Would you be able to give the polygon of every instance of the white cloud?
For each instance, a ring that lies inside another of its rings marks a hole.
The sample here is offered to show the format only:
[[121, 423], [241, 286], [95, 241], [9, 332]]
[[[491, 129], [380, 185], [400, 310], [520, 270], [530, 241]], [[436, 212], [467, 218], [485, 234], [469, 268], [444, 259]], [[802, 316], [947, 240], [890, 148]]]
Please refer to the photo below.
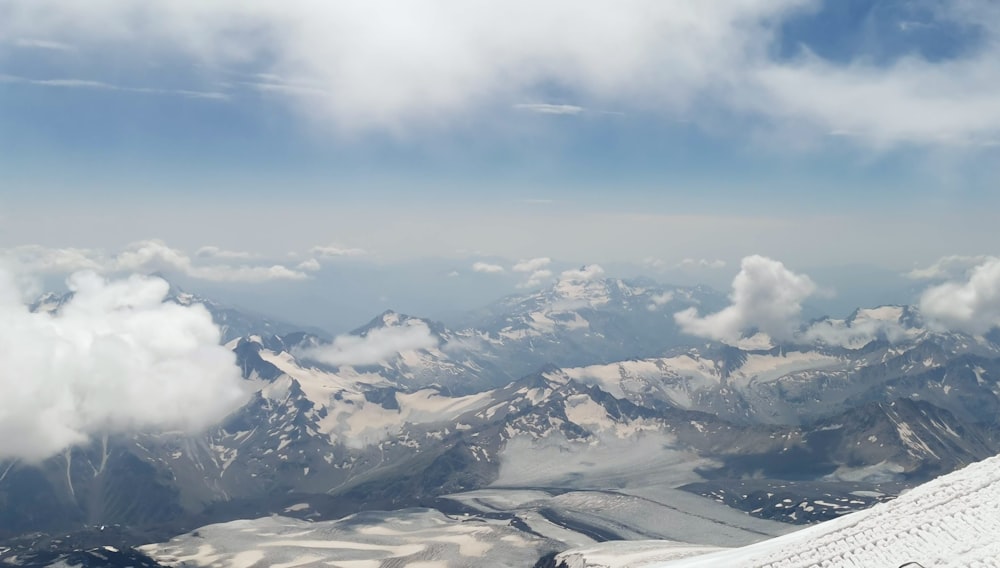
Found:
[[331, 245], [317, 246], [310, 249], [310, 253], [315, 256], [321, 258], [332, 258], [358, 256], [366, 255], [368, 253], [364, 249], [351, 247], [346, 247], [334, 244]]
[[0, 74], [0, 83], [20, 84], [67, 89], [81, 89], [122, 92], [152, 95], [165, 95], [180, 96], [193, 99], [202, 99], [212, 101], [226, 101], [230, 98], [228, 94], [217, 91], [204, 91], [181, 89], [166, 89], [146, 87], [137, 87], [114, 84], [101, 81], [73, 78], [57, 78], [39, 79], [7, 74]]
[[[934, 145], [963, 146], [995, 143], [1000, 132], [1000, 109], [989, 93], [1000, 85], [1000, 67], [994, 65], [1000, 49], [995, 45], [962, 59], [931, 62], [912, 55], [887, 66], [858, 62], [845, 66], [805, 55], [794, 63], [761, 65], [754, 72], [753, 78], [762, 95], [751, 99], [757, 111], [778, 119], [782, 116], [809, 123], [832, 134], [856, 138], [883, 146], [911, 143]], [[996, 44], [997, 33], [989, 33]]]
[[[0, 257], [23, 272], [32, 273], [63, 274], [81, 270], [90, 270], [102, 273], [147, 273], [159, 271], [179, 273], [195, 279], [224, 282], [260, 282], [272, 280], [301, 280], [309, 277], [306, 273], [279, 264], [271, 265], [234, 265], [211, 262], [217, 259], [203, 254], [200, 262], [196, 262], [186, 253], [157, 240], [147, 240], [133, 243], [113, 255], [100, 250], [71, 248], [52, 248], [35, 245], [26, 245], [0, 251]], [[223, 258], [227, 251], [220, 251], [216, 258]], [[206, 246], [198, 251], [205, 253]]]
[[502, 273], [506, 271], [503, 266], [496, 264], [486, 263], [488, 262], [477, 261], [472, 266], [472, 270], [476, 272], [494, 274]]
[[951, 255], [943, 257], [928, 267], [915, 269], [905, 274], [909, 278], [919, 280], [946, 280], [964, 277], [974, 268], [984, 263], [995, 259], [995, 257], [986, 255], [970, 256]]
[[91, 272], [76, 273], [67, 281], [75, 296], [55, 314], [30, 312], [19, 298], [20, 293], [10, 273], [0, 269], [0, 348], [5, 356], [0, 378], [0, 449], [0, 457], [40, 460], [101, 433], [153, 429], [177, 429], [195, 431], [216, 422], [240, 405], [246, 397], [233, 353], [219, 345], [220, 333], [205, 307], [162, 303], [169, 287], [161, 279], [136, 277], [108, 282]]
[[193, 263], [190, 257], [178, 249], [173, 249], [161, 241], [149, 240], [134, 243], [114, 257], [109, 267], [111, 271], [126, 272], [175, 271], [193, 278], [212, 281], [245, 282], [260, 282], [272, 280], [300, 280], [308, 278], [308, 274], [276, 264], [270, 266], [248, 265], [234, 266], [222, 264], [201, 265]]
[[516, 287], [521, 289], [538, 287], [550, 279], [553, 275], [552, 271], [546, 268], [552, 263], [551, 259], [547, 257], [540, 257], [525, 260], [524, 258], [514, 265], [512, 271], [520, 273], [529, 273], [524, 280], [518, 283]]
[[516, 272], [534, 272], [542, 269], [550, 265], [552, 261], [547, 257], [540, 257], [526, 260], [521, 260], [513, 266], [512, 270]]
[[77, 51], [76, 46], [58, 42], [28, 38], [22, 38], [14, 41], [14, 45], [20, 48], [37, 49], [68, 52]]
[[67, 273], [84, 270], [102, 271], [105, 261], [99, 252], [87, 249], [75, 248], [50, 248], [37, 245], [26, 245], [0, 251], [0, 257], [30, 273]]
[[762, 256], [755, 255], [742, 259], [741, 270], [733, 280], [729, 306], [716, 313], [700, 317], [695, 307], [674, 314], [675, 319], [685, 333], [730, 343], [737, 343], [746, 330], [756, 329], [778, 340], [791, 339], [800, 325], [801, 302], [817, 291], [817, 287], [808, 276], [796, 274], [785, 267], [782, 263]]
[[541, 103], [523, 103], [514, 105], [517, 110], [524, 110], [541, 114], [562, 115], [575, 115], [585, 112], [584, 108], [576, 105]]
[[865, 319], [860, 321], [848, 322], [836, 320], [823, 320], [813, 324], [801, 334], [800, 339], [810, 343], [821, 343], [850, 348], [860, 348], [877, 338], [883, 337], [892, 343], [896, 343], [906, 337], [906, 331], [899, 322], [874, 319]]
[[578, 282], [595, 280], [603, 276], [605, 273], [604, 269], [595, 263], [590, 265], [586, 265], [578, 269], [567, 270], [561, 273], [560, 278], [565, 281], [574, 281]]
[[650, 304], [646, 306], [649, 311], [657, 311], [661, 307], [674, 299], [674, 293], [669, 291], [660, 294], [654, 295], [650, 298]]
[[518, 288], [533, 288], [541, 285], [553, 277], [553, 272], [547, 269], [539, 269], [541, 270], [536, 270], [529, 275], [526, 280], [520, 282], [515, 286]]
[[297, 355], [319, 362], [335, 366], [373, 365], [388, 359], [402, 352], [436, 347], [439, 342], [425, 323], [411, 319], [405, 325], [372, 329], [365, 336], [343, 335], [336, 337], [332, 343], [298, 350]]
[[[936, 17], [965, 25], [983, 38], [976, 46], [954, 58], [926, 58], [913, 51], [885, 64], [863, 55], [847, 63], [827, 60], [804, 50], [798, 57], [775, 58], [784, 22], [818, 5], [814, 0], [675, 0], [582, 1], [472, 0], [459, 4], [450, 0], [351, 2], [236, 0], [163, 0], [68, 3], [58, 0], [9, 0], [0, 11], [0, 36], [42, 39], [52, 45], [95, 46], [128, 54], [127, 47], [141, 43], [143, 58], [159, 52], [216, 69], [257, 65], [252, 87], [347, 130], [376, 129], [395, 131], [418, 125], [437, 127], [445, 119], [517, 104], [529, 111], [573, 113], [584, 107], [657, 109], [672, 118], [711, 117], [714, 113], [691, 112], [707, 105], [784, 124], [804, 125], [816, 133], [845, 133], [871, 144], [987, 144], [1000, 134], [1000, 107], [994, 101], [1000, 85], [1000, 8], [991, 0], [933, 3]], [[531, 103], [551, 84], [571, 93], [580, 106]], [[99, 82], [74, 80], [58, 85], [109, 89]]]
[[981, 334], [986, 332], [1000, 324], [1000, 258], [990, 258], [971, 270], [967, 278], [960, 280], [947, 282], [929, 288], [922, 293], [919, 304], [922, 313], [931, 326], [974, 334]]
[[318, 260], [312, 258], [301, 262], [296, 266], [297, 269], [302, 271], [313, 272], [317, 271], [321, 269], [321, 265]]

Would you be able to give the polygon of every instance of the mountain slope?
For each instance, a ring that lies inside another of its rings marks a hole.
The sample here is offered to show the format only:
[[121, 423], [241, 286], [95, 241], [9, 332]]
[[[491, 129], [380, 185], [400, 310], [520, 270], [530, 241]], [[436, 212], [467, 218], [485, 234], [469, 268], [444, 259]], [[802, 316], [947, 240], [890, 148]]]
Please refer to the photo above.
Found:
[[850, 515], [786, 535], [738, 549], [712, 551], [694, 550], [692, 546], [674, 542], [646, 543], [638, 551], [634, 545], [612, 543], [559, 554], [552, 564], [565, 568], [687, 568], [730, 566], [745, 568], [806, 568], [818, 566], [833, 566], [845, 568], [868, 568], [876, 566], [903, 566], [910, 562], [926, 567], [992, 567], [1000, 556], [1000, 512], [1000, 456], [976, 463], [915, 488], [896, 499]]

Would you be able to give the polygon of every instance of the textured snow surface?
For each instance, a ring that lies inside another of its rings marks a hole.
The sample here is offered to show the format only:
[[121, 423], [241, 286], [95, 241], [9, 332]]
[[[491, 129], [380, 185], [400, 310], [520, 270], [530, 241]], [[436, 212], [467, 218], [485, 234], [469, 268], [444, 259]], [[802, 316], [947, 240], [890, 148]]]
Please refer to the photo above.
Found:
[[[719, 567], [774, 568], [845, 567], [869, 568], [899, 566], [909, 562], [916, 562], [925, 567], [979, 568], [1000, 566], [1000, 458], [990, 458], [918, 487], [890, 502], [791, 534], [746, 547], [658, 565], [664, 568]], [[620, 563], [609, 566], [634, 568], [638, 566]]]
[[210, 525], [163, 543], [144, 546], [140, 549], [162, 563], [171, 566], [224, 568], [297, 567], [324, 567], [361, 568], [400, 567], [469, 568], [482, 566], [511, 567], [530, 566], [541, 556], [558, 548], [558, 543], [508, 527], [506, 522], [473, 517], [452, 517], [433, 510], [409, 509], [392, 512], [368, 512], [350, 516], [340, 520], [311, 523], [277, 516]]
[[652, 568], [666, 561], [686, 558], [720, 550], [716, 547], [702, 546], [683, 543], [672, 543], [668, 541], [628, 541], [613, 544], [614, 546], [603, 545], [587, 548], [582, 548], [558, 555], [558, 560], [568, 568], [607, 568], [621, 566], [632, 568]]

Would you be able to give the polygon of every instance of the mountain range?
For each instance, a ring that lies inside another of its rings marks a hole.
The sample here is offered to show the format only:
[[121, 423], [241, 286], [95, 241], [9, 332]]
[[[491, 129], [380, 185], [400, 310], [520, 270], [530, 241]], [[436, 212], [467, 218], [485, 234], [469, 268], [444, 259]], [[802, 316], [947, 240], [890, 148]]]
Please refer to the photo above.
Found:
[[[428, 341], [371, 362], [332, 362], [315, 354], [338, 343], [317, 330], [304, 330], [172, 288], [169, 301], [207, 306], [242, 370], [249, 401], [218, 425], [195, 437], [171, 433], [110, 433], [39, 464], [0, 463], [0, 535], [6, 544], [0, 559], [27, 566], [44, 551], [46, 560], [103, 546], [141, 554], [131, 546], [166, 539], [210, 524], [277, 514], [304, 522], [332, 522], [362, 512], [423, 510], [504, 520], [519, 537], [535, 539], [539, 555], [598, 540], [693, 537], [680, 526], [727, 527], [711, 545], [742, 545], [806, 524], [835, 518], [894, 498], [904, 489], [999, 453], [1000, 344], [994, 336], [977, 337], [928, 329], [913, 306], [885, 306], [859, 310], [846, 319], [821, 322], [847, 341], [781, 344], [763, 336], [735, 347], [685, 336], [672, 314], [691, 307], [710, 312], [726, 304], [725, 296], [710, 289], [595, 277], [561, 281], [540, 290], [506, 298], [449, 325], [388, 311], [349, 334], [359, 343], [407, 330], [426, 329]], [[57, 311], [66, 297], [46, 294], [32, 309]], [[663, 515], [679, 515], [676, 528], [655, 524]], [[77, 535], [60, 542], [53, 534]], [[646, 511], [622, 516], [615, 510]]]

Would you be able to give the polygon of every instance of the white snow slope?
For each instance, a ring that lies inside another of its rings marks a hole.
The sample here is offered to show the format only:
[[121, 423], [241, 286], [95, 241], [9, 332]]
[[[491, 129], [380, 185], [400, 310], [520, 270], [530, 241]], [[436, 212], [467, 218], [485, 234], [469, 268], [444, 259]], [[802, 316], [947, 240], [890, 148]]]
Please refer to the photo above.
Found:
[[1000, 566], [1000, 457], [995, 457], [972, 465], [922, 485], [887, 503], [793, 533], [745, 547], [655, 564], [602, 563], [594, 562], [578, 563], [577, 566], [632, 568], [637, 566], [663, 568], [799, 568], [820, 567], [895, 568], [914, 561], [925, 568], [980, 568]]

